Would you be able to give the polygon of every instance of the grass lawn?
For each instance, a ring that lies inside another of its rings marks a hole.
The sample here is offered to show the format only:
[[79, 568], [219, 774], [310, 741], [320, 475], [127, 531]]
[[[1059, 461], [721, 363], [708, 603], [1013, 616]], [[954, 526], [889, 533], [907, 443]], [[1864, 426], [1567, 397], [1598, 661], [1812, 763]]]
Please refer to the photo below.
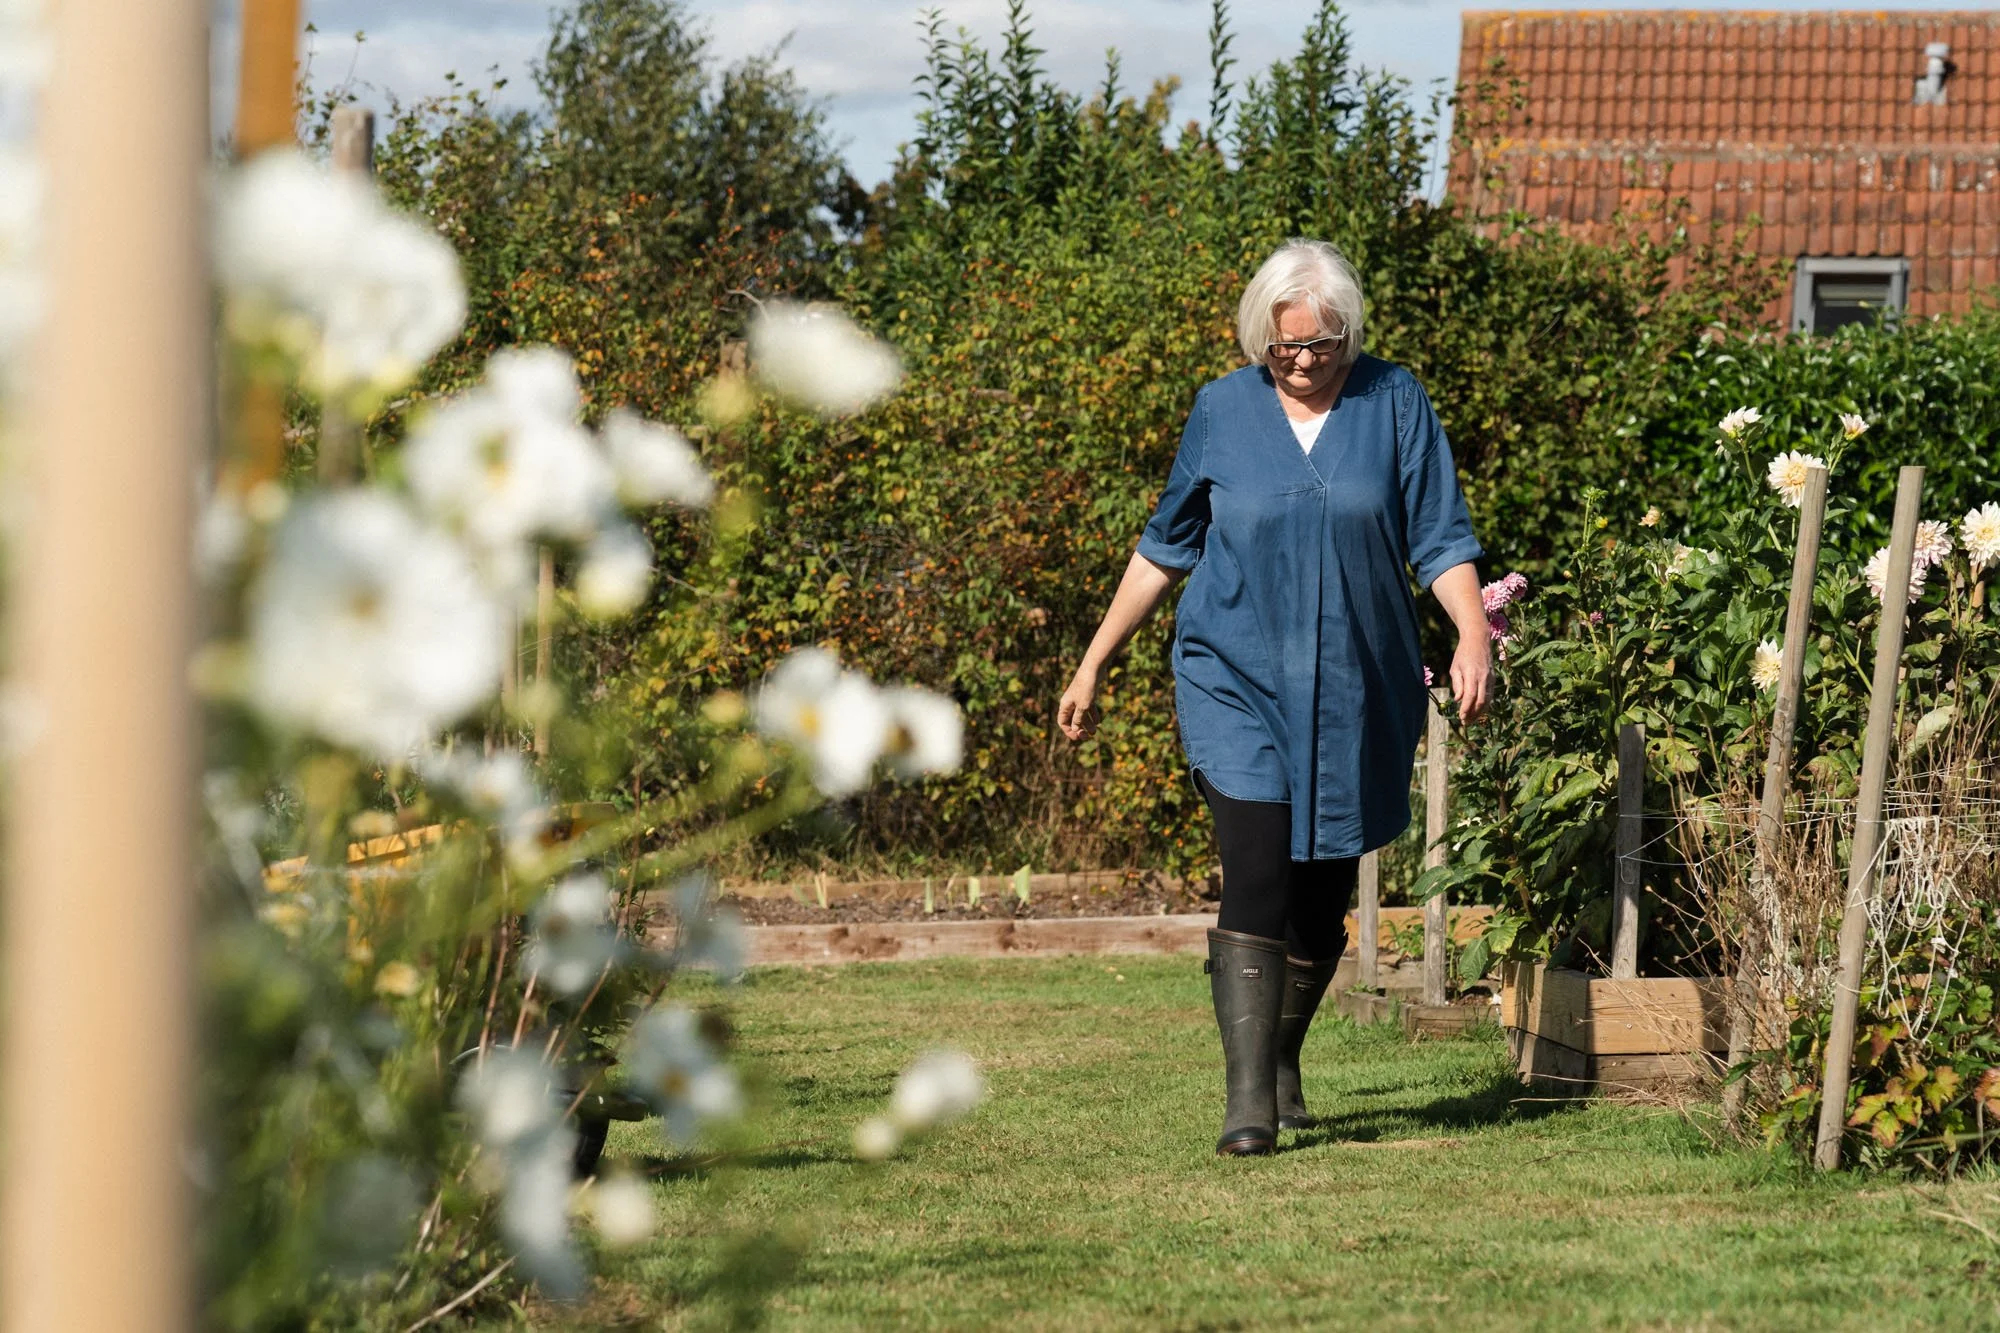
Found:
[[[540, 1329], [703, 1328], [760, 1318], [771, 1328], [2000, 1329], [2000, 1187], [1991, 1178], [1944, 1187], [1884, 1178], [1811, 1179], [1788, 1160], [1711, 1144], [1709, 1107], [1558, 1106], [1528, 1098], [1510, 1074], [1499, 1035], [1418, 1044], [1331, 1018], [1316, 1025], [1306, 1052], [1307, 1100], [1330, 1124], [1287, 1139], [1273, 1159], [1219, 1160], [1211, 1153], [1222, 1105], [1219, 1048], [1198, 959], [1183, 957], [888, 964], [756, 971], [732, 998], [743, 1063], [756, 1077], [761, 1111], [731, 1164], [662, 1172], [657, 1188], [664, 1229], [653, 1244], [600, 1256], [601, 1279], [582, 1308], [533, 1307]], [[968, 1050], [988, 1072], [989, 1100], [981, 1110], [877, 1167], [856, 1165], [848, 1147], [852, 1125], [882, 1108], [895, 1074], [918, 1050], [941, 1043]], [[657, 1155], [652, 1125], [615, 1130], [610, 1155]], [[769, 1294], [752, 1303], [725, 1275], [763, 1273]]]

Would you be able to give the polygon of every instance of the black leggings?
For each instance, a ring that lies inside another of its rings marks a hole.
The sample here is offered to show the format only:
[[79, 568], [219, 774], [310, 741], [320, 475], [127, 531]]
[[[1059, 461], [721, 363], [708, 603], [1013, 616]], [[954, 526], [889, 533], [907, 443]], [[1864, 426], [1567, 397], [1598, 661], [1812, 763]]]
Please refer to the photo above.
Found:
[[1290, 856], [1291, 823], [1289, 803], [1240, 800], [1217, 791], [1197, 769], [1193, 777], [1215, 820], [1223, 868], [1223, 889], [1218, 928], [1270, 939], [1285, 939], [1289, 953], [1302, 961], [1317, 962], [1336, 959], [1345, 947], [1344, 921], [1357, 883], [1358, 857], [1293, 862]]

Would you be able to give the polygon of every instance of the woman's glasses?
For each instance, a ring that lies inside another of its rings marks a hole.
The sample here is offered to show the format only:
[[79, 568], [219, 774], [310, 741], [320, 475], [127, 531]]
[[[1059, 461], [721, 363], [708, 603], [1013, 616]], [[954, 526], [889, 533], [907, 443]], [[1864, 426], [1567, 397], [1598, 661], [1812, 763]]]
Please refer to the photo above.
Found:
[[1265, 350], [1267, 359], [1274, 362], [1287, 363], [1293, 362], [1303, 353], [1311, 352], [1315, 363], [1333, 355], [1344, 343], [1347, 335], [1344, 331], [1338, 334], [1307, 341], [1276, 341], [1267, 344]]

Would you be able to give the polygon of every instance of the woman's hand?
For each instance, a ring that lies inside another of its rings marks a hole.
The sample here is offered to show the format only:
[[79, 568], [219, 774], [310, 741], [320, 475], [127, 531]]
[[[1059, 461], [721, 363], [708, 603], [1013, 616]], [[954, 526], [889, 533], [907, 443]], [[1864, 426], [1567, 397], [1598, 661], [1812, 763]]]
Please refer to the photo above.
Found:
[[1460, 719], [1465, 722], [1475, 721], [1485, 710], [1491, 698], [1490, 634], [1482, 624], [1478, 634], [1461, 634], [1449, 671], [1453, 696], [1458, 703]]
[[1078, 668], [1059, 705], [1057, 723], [1064, 735], [1074, 743], [1094, 734], [1102, 717], [1094, 702], [1101, 681], [1100, 672], [1086, 664]]

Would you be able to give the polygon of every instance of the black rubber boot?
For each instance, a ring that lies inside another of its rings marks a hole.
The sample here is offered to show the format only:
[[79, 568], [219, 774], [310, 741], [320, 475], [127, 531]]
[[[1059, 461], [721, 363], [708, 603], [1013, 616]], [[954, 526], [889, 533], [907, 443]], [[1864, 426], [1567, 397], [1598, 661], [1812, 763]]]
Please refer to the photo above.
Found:
[[1338, 967], [1339, 952], [1332, 959], [1311, 963], [1287, 957], [1287, 976], [1277, 1044], [1276, 1095], [1279, 1127], [1288, 1131], [1313, 1128], [1318, 1121], [1308, 1110], [1303, 1100], [1300, 1061], [1302, 1047], [1308, 1030]]
[[1224, 1052], [1227, 1095], [1223, 1132], [1215, 1150], [1222, 1155], [1258, 1155], [1274, 1151], [1277, 1131], [1276, 1074], [1278, 1028], [1285, 994], [1285, 947], [1283, 941], [1210, 928], [1207, 969]]

